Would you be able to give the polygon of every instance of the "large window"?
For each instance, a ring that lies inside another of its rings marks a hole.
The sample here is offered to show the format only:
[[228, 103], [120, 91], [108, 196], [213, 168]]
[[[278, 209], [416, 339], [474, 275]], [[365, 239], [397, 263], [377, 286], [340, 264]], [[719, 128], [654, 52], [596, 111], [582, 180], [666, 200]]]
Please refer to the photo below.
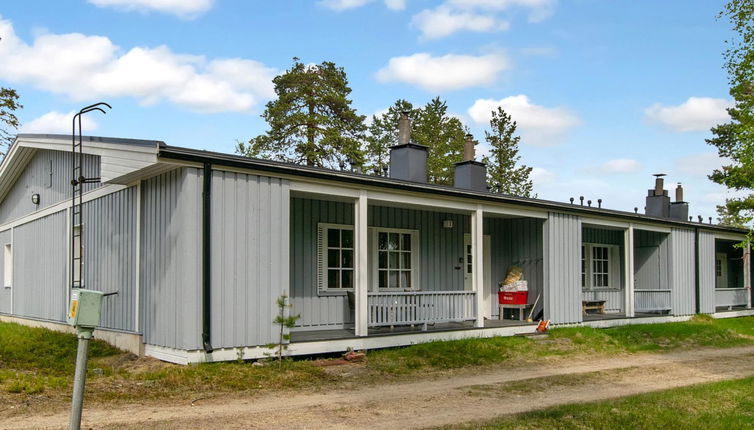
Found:
[[390, 229], [374, 229], [375, 252], [377, 257], [375, 282], [378, 289], [417, 289], [416, 276], [418, 237], [418, 232], [414, 230]]
[[593, 244], [583, 244], [581, 250], [581, 276], [582, 288], [588, 289], [620, 288], [619, 246], [615, 245]]
[[343, 291], [352, 290], [354, 285], [354, 233], [353, 226], [326, 224], [319, 224], [320, 290], [329, 291]]

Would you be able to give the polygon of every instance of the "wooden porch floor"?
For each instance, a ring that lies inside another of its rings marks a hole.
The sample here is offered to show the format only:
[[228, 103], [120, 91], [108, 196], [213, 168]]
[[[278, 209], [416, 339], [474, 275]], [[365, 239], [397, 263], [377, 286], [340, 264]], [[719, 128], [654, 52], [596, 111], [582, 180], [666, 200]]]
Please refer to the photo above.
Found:
[[[473, 322], [467, 322], [463, 323], [439, 323], [432, 325], [428, 325], [427, 330], [423, 331], [421, 325], [411, 326], [380, 327], [370, 328], [368, 336], [373, 337], [417, 333], [437, 332], [474, 329]], [[332, 329], [330, 330], [315, 330], [295, 331], [291, 332], [291, 343], [355, 338], [353, 329]], [[485, 328], [510, 327], [517, 326], [536, 325], [536, 323], [529, 323], [525, 321], [511, 320], [498, 320], [485, 320]]]

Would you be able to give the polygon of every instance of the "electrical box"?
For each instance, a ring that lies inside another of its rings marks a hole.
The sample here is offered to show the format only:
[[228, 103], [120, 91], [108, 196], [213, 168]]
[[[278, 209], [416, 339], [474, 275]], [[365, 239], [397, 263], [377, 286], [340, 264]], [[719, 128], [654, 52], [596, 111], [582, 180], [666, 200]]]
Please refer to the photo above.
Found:
[[101, 308], [104, 293], [100, 291], [74, 288], [71, 293], [71, 298], [69, 308], [67, 315], [67, 323], [75, 327], [94, 328], [98, 326], [100, 322]]

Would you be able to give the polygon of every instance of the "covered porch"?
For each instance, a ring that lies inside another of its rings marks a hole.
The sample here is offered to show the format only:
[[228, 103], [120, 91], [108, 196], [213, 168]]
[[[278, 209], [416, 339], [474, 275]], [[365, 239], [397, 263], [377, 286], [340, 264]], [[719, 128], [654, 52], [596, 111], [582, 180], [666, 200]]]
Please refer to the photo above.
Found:
[[715, 246], [714, 272], [715, 280], [715, 288], [714, 299], [716, 311], [725, 311], [745, 309], [751, 307], [751, 291], [750, 252], [738, 246], [741, 241], [732, 239], [716, 238], [714, 242]]
[[497, 286], [512, 263], [521, 266], [530, 285], [530, 304], [542, 290], [542, 220], [509, 210], [499, 211], [494, 208], [392, 194], [354, 190], [355, 195], [332, 194], [319, 188], [293, 191], [291, 195], [291, 232], [290, 297], [293, 313], [302, 316], [291, 332], [293, 342], [433, 331], [447, 331], [522, 325], [526, 321], [499, 319]]

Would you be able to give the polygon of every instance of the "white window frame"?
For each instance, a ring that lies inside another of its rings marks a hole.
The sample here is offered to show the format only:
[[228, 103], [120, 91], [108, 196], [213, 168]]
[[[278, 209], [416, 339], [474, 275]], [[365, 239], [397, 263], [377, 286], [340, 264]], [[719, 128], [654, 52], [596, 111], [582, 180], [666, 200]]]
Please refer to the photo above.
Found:
[[[621, 290], [620, 279], [620, 246], [612, 244], [592, 243], [582, 243], [582, 254], [580, 260], [582, 267], [580, 274], [582, 278], [582, 291], [591, 291]], [[595, 247], [603, 247], [608, 249], [608, 286], [593, 286], [593, 254], [592, 249]]]
[[13, 263], [12, 244], [7, 242], [4, 246], [4, 267], [3, 265], [4, 273], [4, 288], [12, 289], [13, 279]]
[[[318, 293], [321, 295], [345, 295], [349, 291], [353, 292], [355, 288], [329, 288], [327, 282], [327, 272], [329, 268], [327, 265], [327, 254], [328, 249], [327, 238], [328, 230], [332, 229], [345, 230], [349, 230], [355, 233], [353, 225], [328, 223], [317, 223], [317, 248], [318, 256], [317, 277]], [[354, 284], [355, 282], [355, 275], [357, 263], [355, 259], [355, 254], [356, 238], [354, 235], [354, 246], [353, 250], [354, 254], [353, 268], [354, 276]]]
[[[391, 291], [417, 291], [421, 290], [419, 285], [420, 279], [419, 275], [420, 269], [419, 265], [420, 263], [420, 239], [419, 230], [413, 229], [371, 227], [372, 241], [371, 251], [373, 256], [371, 279], [372, 291], [390, 292]], [[379, 233], [389, 233], [410, 234], [412, 243], [411, 256], [411, 288], [379, 288], [379, 241], [378, 239]]]

